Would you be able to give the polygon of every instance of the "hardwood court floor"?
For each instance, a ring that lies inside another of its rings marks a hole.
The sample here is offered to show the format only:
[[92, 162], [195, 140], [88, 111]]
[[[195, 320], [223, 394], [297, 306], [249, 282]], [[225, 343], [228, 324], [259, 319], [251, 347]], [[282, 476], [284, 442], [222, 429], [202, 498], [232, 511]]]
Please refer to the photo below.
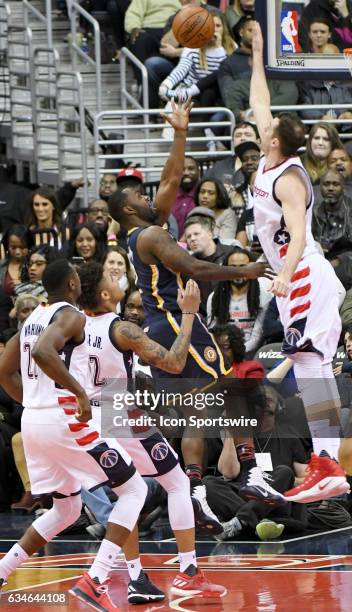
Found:
[[[154, 533], [155, 539], [142, 541], [141, 546], [143, 564], [152, 580], [168, 594], [165, 602], [140, 606], [129, 605], [126, 601], [128, 577], [123, 558], [118, 560], [111, 575], [111, 595], [121, 611], [162, 612], [173, 610], [184, 612], [332, 612], [352, 612], [352, 528], [294, 539], [288, 537], [280, 542], [262, 543], [253, 541], [220, 543], [201, 539], [197, 544], [200, 565], [211, 579], [226, 586], [229, 592], [220, 602], [214, 602], [187, 597], [169, 597], [170, 584], [177, 570], [177, 553], [175, 543], [172, 539], [164, 539], [160, 531]], [[82, 538], [57, 538], [43, 549], [39, 555], [30, 559], [10, 577], [8, 585], [3, 589], [0, 604], [1, 612], [28, 610], [35, 612], [53, 611], [66, 612], [82, 612], [91, 610], [86, 604], [68, 596], [64, 604], [43, 602], [48, 592], [65, 593], [91, 564], [100, 543]], [[6, 526], [0, 514], [0, 556], [10, 547], [21, 529], [16, 518], [11, 517]], [[29, 591], [43, 597], [32, 604], [27, 602]]]

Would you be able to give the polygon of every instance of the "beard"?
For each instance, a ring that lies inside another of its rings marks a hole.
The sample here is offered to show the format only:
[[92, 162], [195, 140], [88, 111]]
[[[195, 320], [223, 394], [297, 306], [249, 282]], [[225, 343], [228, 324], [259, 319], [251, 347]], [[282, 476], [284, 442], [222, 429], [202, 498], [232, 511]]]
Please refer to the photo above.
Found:
[[183, 191], [187, 193], [189, 193], [197, 183], [197, 179], [190, 179], [187, 177], [183, 177], [181, 180], [180, 186]]
[[158, 213], [154, 208], [137, 205], [135, 203], [134, 207], [138, 216], [140, 220], [154, 224], [157, 222], [158, 218]]

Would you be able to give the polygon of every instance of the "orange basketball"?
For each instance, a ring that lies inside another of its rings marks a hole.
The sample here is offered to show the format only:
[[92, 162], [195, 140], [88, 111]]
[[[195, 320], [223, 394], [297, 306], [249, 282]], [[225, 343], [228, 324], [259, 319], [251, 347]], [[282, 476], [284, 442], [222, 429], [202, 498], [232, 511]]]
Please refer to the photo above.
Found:
[[184, 47], [195, 48], [199, 48], [203, 46], [211, 40], [214, 34], [215, 27], [213, 17], [206, 9], [197, 6], [189, 5], [186, 6], [177, 13], [172, 24], [172, 31], [180, 45]]

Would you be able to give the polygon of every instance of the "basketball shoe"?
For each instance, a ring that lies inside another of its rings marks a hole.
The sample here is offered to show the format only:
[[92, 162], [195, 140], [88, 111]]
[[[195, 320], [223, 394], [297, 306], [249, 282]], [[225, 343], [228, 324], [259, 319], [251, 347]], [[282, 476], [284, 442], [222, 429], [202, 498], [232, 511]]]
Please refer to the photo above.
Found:
[[[195, 596], [203, 598], [209, 598], [218, 599], [225, 596], [227, 593], [227, 589], [221, 585], [214, 584], [208, 581], [203, 572], [191, 566], [183, 573], [179, 572], [174, 579], [170, 591], [172, 595], [187, 596]], [[195, 573], [191, 576], [186, 572]]]
[[308, 463], [306, 475], [302, 484], [285, 492], [284, 496], [288, 501], [292, 501], [300, 503], [306, 503], [323, 500], [347, 493], [350, 489], [344, 471], [339, 464], [328, 456], [323, 456], [319, 457], [312, 452], [310, 461]]
[[196, 528], [203, 531], [208, 532], [214, 535], [222, 533], [223, 529], [220, 522], [209, 506], [206, 497], [206, 487], [199, 480], [199, 484], [191, 485], [191, 498], [194, 511]]
[[156, 587], [150, 580], [147, 574], [142, 570], [139, 575], [138, 580], [130, 580], [128, 587], [128, 593], [127, 598], [129, 603], [134, 604], [143, 604], [161, 601], [165, 598], [165, 593]]
[[78, 581], [74, 587], [69, 590], [69, 593], [81, 600], [93, 608], [101, 612], [119, 612], [119, 608], [112, 602], [108, 593], [108, 585], [110, 579], [105, 580], [102, 584], [97, 578], [91, 578], [89, 574], [85, 573]]
[[260, 501], [268, 505], [275, 506], [285, 505], [287, 501], [283, 495], [271, 487], [269, 483], [272, 479], [270, 475], [263, 472], [261, 468], [257, 466], [243, 472], [240, 476], [239, 487], [239, 494], [246, 499], [252, 499]]

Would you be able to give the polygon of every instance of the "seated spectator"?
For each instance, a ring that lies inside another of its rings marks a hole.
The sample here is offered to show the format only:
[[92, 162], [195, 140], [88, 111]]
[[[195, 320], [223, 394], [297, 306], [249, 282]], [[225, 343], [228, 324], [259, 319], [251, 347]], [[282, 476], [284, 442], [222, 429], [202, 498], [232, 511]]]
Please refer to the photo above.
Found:
[[130, 3], [130, 0], [93, 0], [93, 11], [107, 11], [110, 18], [109, 24], [110, 22], [116, 45], [116, 52], [112, 60], [114, 62], [119, 61], [120, 51], [125, 44], [125, 36], [124, 21], [126, 12]]
[[[121, 246], [112, 246], [107, 249], [102, 261], [104, 268], [110, 275], [113, 281], [125, 292], [126, 296], [131, 292], [135, 290], [135, 274], [126, 251]], [[124, 311], [125, 298], [117, 304], [117, 314], [123, 313]]]
[[107, 201], [99, 199], [89, 203], [87, 214], [87, 221], [95, 225], [98, 230], [101, 234], [102, 239], [106, 241], [108, 245], [117, 245], [117, 236], [120, 230], [120, 226], [117, 222], [112, 220], [109, 214], [108, 205]]
[[343, 147], [337, 131], [332, 125], [321, 122], [312, 125], [307, 142], [306, 151], [302, 156], [302, 162], [310, 178], [313, 185], [317, 184], [328, 169], [328, 159], [330, 154], [333, 149]]
[[[323, 81], [306, 81], [300, 84], [300, 103], [303, 105], [325, 105], [329, 104], [333, 105], [347, 103], [352, 104], [352, 87], [349, 81], [345, 82], [337, 81]], [[304, 107], [300, 113], [303, 119], [313, 119], [322, 121], [332, 119], [352, 119], [352, 114], [350, 110], [339, 109], [335, 110], [334, 108], [321, 110], [319, 109], [306, 109]]]
[[234, 79], [250, 78], [251, 72], [252, 38], [255, 21], [253, 16], [246, 17], [242, 17], [238, 24], [239, 46], [221, 65], [218, 72], [218, 82], [222, 99], [227, 107], [232, 100], [229, 96], [229, 90], [231, 91]]
[[[194, 208], [186, 219], [184, 235], [187, 243], [187, 248], [191, 251], [193, 256], [199, 259], [208, 261], [213, 263], [222, 264], [227, 254], [234, 249], [232, 246], [222, 244], [214, 238], [215, 215], [212, 210], [200, 207], [194, 215]], [[209, 281], [198, 281], [201, 294], [201, 301], [200, 310], [202, 314], [206, 314], [206, 306], [209, 295], [214, 290], [216, 283]]]
[[[61, 212], [58, 206], [56, 195], [53, 189], [46, 187], [39, 187], [32, 195], [26, 221], [26, 225], [30, 231], [32, 231], [35, 236], [35, 241], [39, 238], [39, 242], [47, 243], [53, 246], [57, 249], [61, 248], [62, 244], [62, 239], [60, 234], [61, 226]], [[47, 236], [37, 237], [36, 233], [37, 230], [52, 230]]]
[[24, 323], [31, 313], [33, 312], [40, 302], [39, 298], [29, 293], [22, 293], [16, 300], [14, 309], [15, 319], [17, 323], [17, 329], [20, 331]]
[[72, 234], [72, 237], [67, 248], [63, 254], [67, 255], [68, 258], [76, 257], [80, 257], [87, 261], [93, 260], [101, 262], [106, 249], [106, 242], [103, 240], [99, 231], [94, 224], [87, 222], [77, 227], [76, 227]]
[[332, 29], [330, 21], [318, 16], [309, 24], [309, 29], [308, 33], [309, 43], [308, 53], [329, 54], [339, 53], [340, 52], [337, 46], [331, 43]]
[[236, 197], [232, 200], [236, 204], [235, 208], [238, 215], [243, 214], [243, 210], [246, 209], [253, 208], [252, 201], [252, 189], [255, 176], [259, 165], [260, 155], [260, 148], [256, 142], [244, 142], [236, 147], [235, 152], [236, 156], [241, 162], [241, 170], [238, 174], [238, 181], [235, 187]]
[[[209, 326], [229, 323], [233, 323], [244, 331], [246, 353], [254, 353], [261, 343], [263, 322], [267, 306], [272, 297], [262, 279], [257, 280], [235, 279], [231, 281], [222, 281], [218, 283], [213, 293], [209, 296], [207, 304], [207, 318]], [[225, 265], [242, 266], [255, 260], [248, 251], [239, 247], [234, 247], [232, 252], [228, 253], [222, 263]]]
[[5, 259], [0, 261], [0, 284], [7, 296], [13, 296], [15, 291], [15, 287], [21, 283], [21, 274], [29, 249], [33, 244], [33, 237], [24, 225], [15, 225], [5, 233], [1, 241], [2, 245], [5, 250]]
[[345, 436], [349, 435], [350, 436], [352, 432], [350, 428], [352, 423], [351, 418], [352, 394], [352, 383], [351, 379], [352, 373], [352, 327], [348, 327], [345, 330], [344, 341], [345, 356], [343, 360], [336, 362], [333, 370], [338, 386], [341, 403], [341, 426]]
[[[302, 531], [307, 525], [306, 507], [301, 504], [292, 504], [279, 508], [273, 508], [255, 500], [245, 501], [239, 494], [240, 483], [239, 479], [240, 467], [233, 438], [226, 436], [223, 443], [223, 448], [218, 463], [218, 469], [224, 477], [208, 476], [204, 478], [209, 505], [222, 523], [224, 531], [217, 539], [222, 540], [235, 537], [245, 531], [256, 532], [261, 539], [271, 539], [280, 536], [285, 526], [296, 531]], [[302, 442], [292, 426], [281, 427], [278, 422], [278, 416], [285, 402], [272, 387], [264, 387], [262, 393], [258, 393], [255, 405], [255, 412], [258, 424], [254, 438], [257, 461], [259, 465], [264, 452], [268, 461], [265, 465], [266, 477], [274, 489], [283, 493], [291, 487], [302, 482], [306, 470], [307, 452]], [[264, 519], [270, 520], [270, 526], [263, 523]]]
[[331, 41], [341, 52], [344, 48], [352, 46], [351, 9], [348, 0], [311, 0], [303, 9], [299, 23], [299, 40], [301, 47], [305, 52], [309, 51], [310, 42], [309, 37], [309, 29], [310, 25], [318, 16], [328, 22], [332, 32]]
[[234, 28], [238, 28], [239, 22], [244, 18], [249, 18], [254, 19], [255, 0], [233, 0], [233, 2], [227, 9], [225, 13], [226, 20], [230, 31], [234, 32]]
[[[216, 178], [222, 182], [226, 188], [231, 198], [231, 204], [233, 208], [237, 207], [238, 196], [235, 190], [237, 186], [243, 184], [244, 176], [241, 169], [242, 163], [240, 159], [236, 154], [236, 150], [237, 146], [248, 141], [253, 142], [259, 145], [259, 135], [256, 126], [247, 121], [243, 121], [236, 125], [233, 131], [233, 146], [235, 154], [218, 161], [204, 174], [204, 178], [212, 179]], [[242, 207], [242, 197], [240, 205]]]
[[209, 209], [215, 213], [215, 220], [214, 237], [220, 240], [234, 240], [237, 226], [237, 219], [235, 213], [231, 207], [231, 201], [225, 188], [221, 182], [215, 179], [211, 180], [207, 179], [203, 179], [198, 185], [195, 192], [194, 199], [195, 206], [194, 213], [196, 216], [198, 207], [204, 207]]
[[188, 214], [195, 206], [194, 197], [199, 178], [199, 167], [197, 162], [193, 157], [187, 156], [184, 162], [184, 169], [179, 189], [174, 203], [172, 206], [171, 213], [177, 221], [179, 237], [181, 238], [183, 234], [185, 221]]
[[44, 244], [32, 248], [30, 251], [23, 268], [21, 276], [21, 283], [15, 287], [15, 294], [17, 298], [24, 293], [37, 297], [41, 300], [46, 300], [47, 294], [42, 284], [41, 280], [44, 272], [48, 264], [58, 258], [58, 252], [52, 247], [46, 244]]
[[350, 156], [346, 148], [342, 147], [343, 148], [334, 148], [331, 152], [328, 159], [328, 167], [338, 171], [344, 178], [344, 191], [347, 196], [352, 197], [352, 164]]
[[352, 199], [345, 195], [344, 190], [344, 180], [342, 175], [336, 170], [331, 169], [321, 178], [320, 185], [322, 199], [321, 203], [314, 207], [312, 228], [313, 234], [316, 239], [321, 245], [325, 254], [331, 256], [348, 251], [352, 253]]
[[[127, 10], [125, 17], [125, 30], [129, 35], [129, 47], [132, 53], [144, 64], [147, 59], [158, 54], [161, 40], [166, 22], [168, 18], [179, 10], [180, 4], [179, 0], [145, 0], [141, 3], [140, 0], [132, 0]], [[135, 70], [135, 76], [139, 85], [141, 82], [140, 70]]]
[[101, 178], [100, 182], [99, 191], [99, 197], [103, 200], [108, 201], [109, 197], [117, 190], [117, 178], [116, 174], [104, 174]]
[[246, 348], [245, 339], [245, 335], [242, 329], [235, 324], [216, 324], [211, 330], [223, 354], [228, 366], [232, 368], [233, 373], [236, 378], [256, 378], [263, 379], [265, 375], [264, 369], [261, 363], [255, 360], [245, 360]]
[[[178, 62], [181, 56], [183, 49], [179, 44], [172, 31], [172, 24], [176, 13], [169, 17], [166, 23], [160, 45], [159, 54], [155, 56], [148, 58], [145, 63], [148, 74], [149, 108], [158, 108], [160, 100], [158, 91], [161, 83], [170, 73]], [[182, 6], [192, 5], [201, 7], [207, 9], [208, 5], [203, 3], [199, 0], [179, 0]]]

